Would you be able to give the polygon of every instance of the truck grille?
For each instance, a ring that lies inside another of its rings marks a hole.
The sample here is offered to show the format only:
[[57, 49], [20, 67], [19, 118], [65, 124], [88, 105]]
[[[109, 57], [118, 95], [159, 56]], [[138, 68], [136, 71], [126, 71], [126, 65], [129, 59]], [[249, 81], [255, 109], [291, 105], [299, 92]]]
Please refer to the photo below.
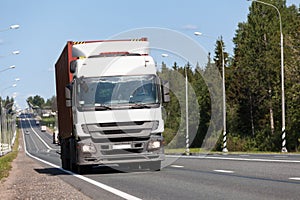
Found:
[[90, 134], [92, 138], [97, 139], [108, 138], [112, 138], [133, 137], [146, 137], [150, 136], [151, 131], [157, 128], [158, 124], [158, 121], [135, 121], [133, 122], [122, 122], [102, 123], [88, 124], [82, 125], [82, 128], [84, 132]]

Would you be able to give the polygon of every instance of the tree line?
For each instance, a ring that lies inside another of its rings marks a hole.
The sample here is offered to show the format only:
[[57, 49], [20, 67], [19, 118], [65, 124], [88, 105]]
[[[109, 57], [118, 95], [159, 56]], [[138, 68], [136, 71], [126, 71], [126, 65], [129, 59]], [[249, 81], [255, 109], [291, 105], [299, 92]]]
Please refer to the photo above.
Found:
[[43, 109], [50, 109], [55, 112], [57, 109], [56, 96], [52, 96], [51, 98], [45, 100], [44, 98], [39, 95], [34, 95], [36, 96], [31, 96], [27, 98], [26, 102], [27, 102], [29, 107]]
[[[226, 97], [226, 121], [228, 137], [227, 144], [228, 149], [232, 151], [280, 151], [282, 146], [282, 107], [280, 37], [280, 25], [277, 11], [272, 7], [253, 2], [250, 8], [246, 22], [239, 23], [233, 41], [235, 45], [233, 57], [225, 51], [225, 46], [222, 37], [216, 41], [214, 56], [209, 55], [209, 64], [202, 69], [197, 68], [192, 70], [188, 63], [184, 66], [179, 67], [175, 62], [173, 66], [166, 67], [162, 62], [162, 75], [179, 73], [183, 76], [187, 75], [190, 84], [195, 92], [199, 107], [199, 119], [194, 138], [190, 143], [190, 147], [199, 147], [203, 146], [204, 139], [211, 122], [211, 109], [212, 103], [210, 98], [209, 83], [203, 80], [203, 74], [208, 73], [211, 64], [215, 65], [222, 75], [222, 52], [224, 56], [225, 63]], [[288, 7], [285, 0], [269, 1], [264, 1], [276, 6], [281, 14], [284, 43], [284, 51], [285, 93], [287, 149], [291, 151], [298, 151], [300, 146], [300, 39], [300, 17], [298, 8], [293, 5]], [[180, 131], [180, 112], [178, 95], [171, 94], [171, 102], [165, 108], [167, 113], [165, 138], [167, 143], [184, 147], [185, 126]], [[219, 131], [219, 139], [213, 149], [222, 150], [222, 135]], [[181, 98], [184, 94], [184, 86], [179, 87], [177, 82], [168, 77], [172, 84], [177, 84], [181, 91]], [[181, 133], [182, 142], [175, 140], [171, 137]], [[193, 124], [193, 114], [189, 114], [189, 127]], [[195, 106], [188, 106], [190, 111], [194, 110]], [[219, 116], [219, 122], [223, 118]]]

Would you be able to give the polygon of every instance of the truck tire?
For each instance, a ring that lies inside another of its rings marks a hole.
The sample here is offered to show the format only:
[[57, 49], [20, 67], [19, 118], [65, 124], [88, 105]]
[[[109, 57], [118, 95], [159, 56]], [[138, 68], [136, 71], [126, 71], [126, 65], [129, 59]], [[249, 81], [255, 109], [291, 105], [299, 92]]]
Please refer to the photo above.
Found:
[[66, 140], [62, 140], [61, 149], [61, 156], [62, 168], [66, 170], [70, 170], [70, 159], [69, 155], [70, 153], [69, 142]]
[[70, 170], [70, 159], [67, 159], [65, 155], [64, 157], [63, 153], [61, 156], [62, 168], [66, 170]]
[[70, 161], [70, 171], [75, 172], [73, 173], [78, 173], [78, 166]]
[[88, 166], [84, 165], [77, 165], [77, 169], [76, 170], [78, 174], [85, 174], [89, 173], [92, 168], [92, 166], [86, 165]]
[[70, 165], [70, 171], [75, 172], [73, 173], [78, 173], [77, 157], [76, 146], [76, 142], [74, 138], [70, 138], [69, 141], [69, 149], [70, 161], [69, 159]]

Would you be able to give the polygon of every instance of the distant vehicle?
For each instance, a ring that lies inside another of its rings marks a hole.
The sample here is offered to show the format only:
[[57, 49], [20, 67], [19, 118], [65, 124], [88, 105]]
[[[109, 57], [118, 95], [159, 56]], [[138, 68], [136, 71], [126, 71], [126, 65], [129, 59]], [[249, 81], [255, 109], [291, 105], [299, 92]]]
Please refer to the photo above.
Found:
[[126, 165], [140, 168], [141, 167], [153, 170], [160, 170], [161, 162], [164, 158], [163, 138], [164, 124], [162, 117], [162, 103], [169, 101], [169, 91], [167, 83], [162, 81], [158, 76], [155, 62], [149, 54], [149, 43], [146, 37], [141, 39], [109, 40], [78, 42], [68, 42], [55, 65], [57, 101], [58, 105], [58, 120], [59, 136], [61, 144], [61, 152], [62, 168], [81, 173], [85, 166], [108, 164]]
[[39, 125], [40, 124], [39, 120], [36, 120], [36, 125]]
[[44, 132], [46, 131], [46, 126], [44, 125], [41, 126], [41, 131]]

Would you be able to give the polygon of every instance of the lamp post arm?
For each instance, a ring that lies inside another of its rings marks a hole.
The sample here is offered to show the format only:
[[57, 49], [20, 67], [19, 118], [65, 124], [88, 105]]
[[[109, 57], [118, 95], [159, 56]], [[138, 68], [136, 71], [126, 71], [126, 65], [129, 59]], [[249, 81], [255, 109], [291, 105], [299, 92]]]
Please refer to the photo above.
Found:
[[280, 26], [280, 33], [282, 33], [282, 25], [281, 14], [279, 10], [275, 5], [261, 1], [257, 0], [251, 0], [249, 1], [256, 2], [266, 5], [273, 7], [277, 12], [279, 16]]

